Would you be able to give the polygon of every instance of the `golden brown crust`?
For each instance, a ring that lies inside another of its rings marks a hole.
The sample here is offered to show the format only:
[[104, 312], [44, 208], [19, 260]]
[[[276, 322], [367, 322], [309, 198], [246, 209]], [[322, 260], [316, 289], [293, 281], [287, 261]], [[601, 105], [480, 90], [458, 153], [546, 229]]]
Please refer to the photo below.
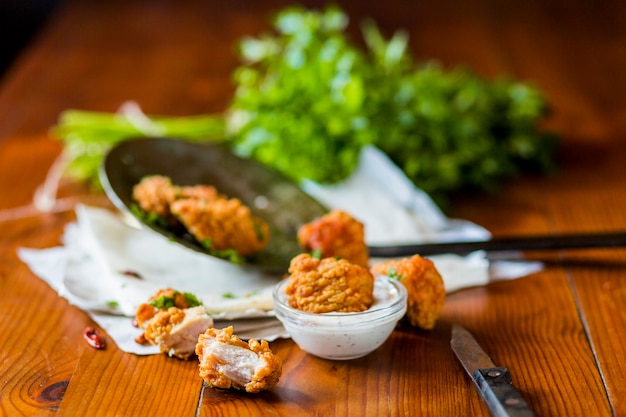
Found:
[[207, 240], [211, 241], [211, 249], [220, 250], [233, 249], [243, 256], [251, 255], [263, 249], [269, 241], [269, 228], [266, 223], [252, 215], [251, 211], [237, 199], [222, 199], [209, 202], [205, 200], [183, 199], [175, 201], [171, 206], [172, 213], [184, 224], [187, 229], [200, 243]]
[[188, 198], [201, 200], [208, 201], [213, 201], [220, 198], [225, 198], [224, 196], [220, 195], [215, 187], [208, 185], [195, 185], [193, 186], [180, 186], [178, 190], [177, 198], [183, 199]]
[[289, 270], [289, 282], [285, 289], [291, 307], [304, 311], [312, 313], [343, 312], [355, 312], [367, 310], [373, 304], [373, 295], [374, 277], [367, 268], [351, 263], [345, 259], [326, 258], [319, 260], [307, 254], [301, 254], [292, 259]]
[[269, 226], [262, 220], [252, 214], [249, 208], [237, 199], [229, 199], [219, 193], [215, 187], [207, 185], [179, 186], [172, 183], [169, 177], [155, 175], [143, 178], [133, 189], [133, 198], [142, 210], [155, 214], [167, 220], [171, 226], [176, 226], [181, 224], [201, 243], [209, 243], [208, 248], [219, 251], [230, 249], [234, 250], [243, 256], [249, 256], [265, 248], [269, 242], [270, 236]]
[[140, 182], [133, 187], [133, 198], [138, 204], [141, 209], [147, 212], [154, 213], [166, 219], [171, 223], [175, 222], [170, 212], [170, 205], [177, 197], [178, 189], [171, 181], [168, 177], [157, 175], [143, 177]]
[[185, 316], [184, 310], [175, 307], [171, 307], [167, 310], [158, 310], [156, 314], [144, 324], [146, 325], [144, 335], [145, 339], [153, 345], [158, 345], [162, 336], [170, 333], [175, 325], [179, 324], [184, 320]]
[[175, 307], [182, 309], [189, 308], [190, 306], [184, 294], [171, 288], [164, 288], [158, 290], [154, 295], [149, 298], [147, 302], [140, 305], [136, 311], [135, 318], [136, 316], [137, 324], [140, 328], [143, 328], [145, 322], [155, 316], [159, 310], [159, 309], [152, 305], [150, 303], [164, 296], [166, 297], [173, 298]]
[[366, 267], [368, 266], [369, 258], [367, 247], [365, 241], [364, 228], [363, 224], [346, 212], [339, 210], [334, 210], [329, 213], [315, 220], [300, 227], [298, 234], [298, 240], [301, 247], [306, 251], [321, 251], [321, 258], [332, 257], [336, 257], [346, 259], [352, 263]]
[[407, 311], [406, 315], [411, 325], [428, 330], [433, 328], [440, 314], [445, 298], [445, 290], [442, 278], [431, 260], [423, 258], [417, 254], [409, 258], [385, 261], [372, 266], [371, 270], [374, 275], [386, 275], [395, 274], [407, 290]]
[[205, 333], [200, 335], [196, 349], [199, 360], [199, 376], [211, 387], [227, 389], [231, 388], [254, 393], [273, 388], [277, 383], [282, 373], [282, 360], [272, 352], [266, 340], [257, 341], [253, 339], [246, 343], [233, 334], [233, 327], [222, 329], [209, 328]]
[[[185, 294], [170, 288], [166, 288], [158, 290], [147, 302], [140, 305], [136, 312], [136, 324], [145, 331], [134, 340], [139, 344], [149, 343], [158, 346], [161, 352], [183, 359], [189, 359], [194, 353], [197, 336], [213, 325], [213, 320], [201, 305], [191, 306]], [[161, 298], [166, 296], [169, 300], [162, 306], [157, 307], [151, 303]]]

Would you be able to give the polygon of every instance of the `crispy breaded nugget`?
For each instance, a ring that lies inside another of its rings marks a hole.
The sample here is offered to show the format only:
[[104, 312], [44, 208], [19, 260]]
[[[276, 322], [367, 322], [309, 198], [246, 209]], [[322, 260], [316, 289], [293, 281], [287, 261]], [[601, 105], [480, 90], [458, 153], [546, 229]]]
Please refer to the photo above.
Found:
[[345, 259], [325, 258], [321, 260], [312, 257], [308, 254], [301, 254], [292, 259], [289, 269], [289, 282], [285, 290], [289, 298], [289, 305], [294, 308], [311, 313], [344, 312], [355, 312], [367, 310], [373, 304], [373, 295], [374, 277], [367, 268], [351, 263]]
[[175, 222], [170, 212], [170, 204], [177, 198], [178, 188], [171, 181], [168, 177], [157, 175], [143, 177], [140, 182], [133, 187], [133, 198], [138, 204], [140, 208], [147, 212], [153, 213], [170, 221], [170, 223]]
[[142, 328], [144, 328], [144, 322], [152, 318], [160, 309], [155, 305], [155, 301], [164, 298], [171, 300], [170, 305], [183, 309], [191, 306], [185, 294], [172, 288], [164, 288], [159, 290], [144, 303], [139, 306], [136, 312], [137, 325]]
[[431, 260], [423, 258], [417, 254], [409, 258], [385, 261], [372, 266], [371, 270], [374, 275], [387, 275], [398, 278], [407, 290], [407, 311], [406, 315], [411, 325], [428, 330], [433, 328], [440, 313], [445, 299], [445, 290], [442, 278]]
[[282, 362], [279, 356], [272, 353], [267, 341], [263, 340], [259, 341], [253, 339], [246, 343], [233, 334], [233, 327], [228, 327], [222, 330], [211, 328], [199, 336], [196, 350], [199, 360], [199, 374], [208, 386], [225, 389], [232, 388], [254, 393], [273, 388], [277, 383], [282, 373]]
[[194, 354], [199, 335], [201, 334], [213, 325], [213, 321], [202, 306], [181, 309], [176, 307], [171, 307], [166, 310], [160, 310], [150, 319], [146, 322], [145, 333], [145, 339], [154, 345], [158, 346], [162, 353], [166, 353], [171, 357], [177, 357], [183, 359], [187, 359]]
[[136, 311], [136, 325], [146, 331], [135, 340], [141, 344], [148, 342], [159, 347], [161, 352], [183, 359], [188, 359], [194, 353], [197, 336], [213, 325], [213, 321], [199, 301], [192, 294], [180, 292], [171, 288], [165, 288], [158, 291], [146, 302], [140, 305]]
[[219, 251], [231, 249], [243, 256], [249, 256], [265, 248], [269, 242], [270, 236], [269, 226], [262, 220], [253, 215], [250, 210], [237, 199], [229, 199], [219, 193], [215, 187], [208, 185], [180, 186], [173, 184], [168, 177], [157, 175], [144, 177], [138, 184], [133, 187], [133, 198], [142, 210], [166, 219], [171, 226], [178, 226], [183, 225], [201, 244], [206, 244], [207, 248]]
[[355, 264], [367, 267], [369, 262], [368, 250], [365, 242], [364, 229], [364, 225], [346, 212], [339, 210], [334, 210], [329, 213], [315, 220], [300, 227], [298, 234], [298, 240], [301, 247], [306, 251], [321, 251], [321, 258], [332, 257], [336, 257], [345, 259]]
[[209, 201], [213, 201], [219, 198], [225, 198], [218, 193], [215, 187], [207, 185], [179, 186], [172, 183], [169, 177], [158, 175], [145, 176], [138, 184], [133, 187], [133, 198], [144, 211], [156, 214], [165, 218], [171, 218], [170, 206], [175, 200], [185, 198], [199, 199]]
[[219, 198], [226, 198], [220, 194], [215, 187], [208, 185], [195, 185], [193, 186], [180, 186], [177, 193], [176, 198], [181, 199], [187, 198], [198, 199], [208, 201], [213, 201]]
[[174, 201], [170, 206], [172, 212], [199, 242], [210, 242], [210, 248], [217, 250], [233, 249], [243, 256], [249, 256], [263, 249], [269, 243], [269, 226], [260, 219], [253, 216], [249, 208], [242, 204], [240, 200], [220, 198], [210, 202], [196, 199], [182, 199]]

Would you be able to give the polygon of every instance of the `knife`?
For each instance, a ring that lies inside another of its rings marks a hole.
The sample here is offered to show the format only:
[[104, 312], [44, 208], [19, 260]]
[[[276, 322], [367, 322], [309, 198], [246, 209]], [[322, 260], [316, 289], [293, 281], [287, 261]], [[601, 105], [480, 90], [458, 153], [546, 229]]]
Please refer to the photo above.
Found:
[[489, 240], [412, 244], [392, 246], [372, 246], [368, 247], [370, 256], [378, 257], [410, 256], [418, 253], [423, 256], [446, 253], [465, 254], [478, 250], [484, 250], [488, 252], [519, 250], [544, 250], [598, 248], [626, 247], [626, 232], [622, 231], [615, 232], [569, 234], [555, 235], [542, 235], [493, 238]]
[[513, 387], [511, 375], [506, 367], [497, 367], [482, 349], [471, 333], [459, 325], [454, 324], [452, 330], [451, 347], [466, 371], [470, 376], [474, 384], [487, 406], [492, 416], [499, 417], [509, 416], [514, 417], [530, 417], [535, 415], [519, 392]]

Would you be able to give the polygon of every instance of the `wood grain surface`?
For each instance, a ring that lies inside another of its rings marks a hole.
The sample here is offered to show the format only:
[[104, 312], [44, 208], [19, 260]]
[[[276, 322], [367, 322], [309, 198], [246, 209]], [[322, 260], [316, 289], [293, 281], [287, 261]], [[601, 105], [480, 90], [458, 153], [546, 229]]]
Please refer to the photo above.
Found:
[[[114, 112], [123, 101], [134, 99], [150, 114], [185, 115], [224, 111], [232, 94], [231, 71], [239, 64], [233, 46], [239, 38], [269, 29], [268, 16], [290, 2], [280, 0], [264, 1], [121, 1], [69, 0], [62, 3], [46, 27], [0, 82], [0, 393], [0, 415], [179, 416], [412, 416], [489, 415], [486, 409], [449, 347], [451, 325], [459, 322], [471, 331], [497, 364], [509, 367], [516, 385], [538, 416], [626, 416], [626, 249], [604, 249], [526, 253], [528, 257], [545, 262], [543, 271], [517, 280], [498, 282], [449, 294], [436, 329], [426, 332], [400, 326], [379, 350], [361, 359], [343, 362], [326, 361], [303, 353], [291, 340], [278, 340], [270, 346], [285, 361], [283, 374], [277, 388], [254, 396], [204, 387], [195, 363], [160, 356], [139, 357], [121, 352], [113, 343], [105, 351], [92, 350], [81, 338], [85, 327], [94, 325], [87, 314], [63, 300], [16, 257], [19, 247], [45, 248], [59, 245], [64, 226], [75, 218], [70, 207], [79, 200], [105, 205], [107, 201], [79, 184], [63, 181], [59, 196], [66, 205], [48, 213], [37, 212], [32, 205], [33, 196], [62, 147], [47, 133], [62, 111], [71, 107]], [[626, 2], [569, 0], [509, 2], [500, 0], [452, 0], [440, 2], [389, 0], [382, 2], [342, 1], [341, 5], [355, 21], [372, 16], [387, 34], [402, 27], [409, 32], [413, 54], [419, 59], [437, 59], [448, 67], [463, 65], [487, 77], [505, 74], [533, 82], [547, 94], [553, 112], [545, 125], [559, 134], [559, 170], [548, 176], [524, 176], [508, 183], [496, 194], [467, 194], [455, 198], [447, 212], [450, 216], [469, 219], [488, 228], [495, 236], [626, 230], [626, 8]], [[304, 1], [307, 6], [321, 6], [324, 2]]]

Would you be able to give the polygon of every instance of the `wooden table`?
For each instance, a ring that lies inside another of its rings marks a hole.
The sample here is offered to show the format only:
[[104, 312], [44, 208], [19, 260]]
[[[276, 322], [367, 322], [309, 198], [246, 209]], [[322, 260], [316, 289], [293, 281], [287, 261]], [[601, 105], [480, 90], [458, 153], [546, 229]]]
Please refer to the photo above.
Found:
[[[164, 356], [139, 357], [121, 352], [112, 343], [104, 352], [90, 348], [81, 337], [86, 326], [94, 325], [86, 313], [68, 304], [16, 257], [16, 248], [57, 246], [65, 224], [75, 219], [71, 209], [38, 214], [30, 205], [33, 194], [62, 147], [46, 134], [64, 108], [115, 111], [124, 100], [135, 99], [150, 114], [187, 115], [223, 111], [232, 92], [229, 75], [239, 63], [232, 46], [240, 37], [268, 28], [267, 14], [286, 5], [287, 1], [74, 1], [65, 2], [33, 45], [1, 82], [0, 100], [0, 415], [118, 416], [191, 415], [273, 415], [405, 416], [489, 415], [449, 347], [451, 325], [458, 322], [470, 329], [496, 362], [510, 367], [516, 385], [539, 416], [626, 416], [626, 251], [622, 249], [572, 250], [526, 255], [546, 262], [544, 271], [513, 281], [499, 282], [450, 294], [435, 330], [426, 332], [400, 327], [378, 351], [364, 358], [347, 362], [328, 362], [303, 353], [291, 340], [279, 340], [270, 346], [284, 361], [284, 373], [276, 389], [255, 396], [203, 387], [195, 361], [172, 360]], [[589, 2], [580, 0], [506, 2], [490, 0], [423, 2], [389, 0], [382, 2], [341, 2], [354, 21], [373, 16], [386, 32], [405, 27], [411, 36], [411, 48], [418, 59], [436, 58], [446, 65], [465, 65], [488, 77], [503, 73], [533, 82], [545, 91], [554, 110], [547, 125], [560, 134], [559, 169], [553, 176], [528, 176], [507, 184], [499, 195], [470, 195], [457, 199], [448, 214], [476, 221], [497, 235], [626, 230], [626, 3], [614, 1]], [[71, 206], [73, 200], [99, 200], [80, 184], [64, 183], [60, 197]]]

